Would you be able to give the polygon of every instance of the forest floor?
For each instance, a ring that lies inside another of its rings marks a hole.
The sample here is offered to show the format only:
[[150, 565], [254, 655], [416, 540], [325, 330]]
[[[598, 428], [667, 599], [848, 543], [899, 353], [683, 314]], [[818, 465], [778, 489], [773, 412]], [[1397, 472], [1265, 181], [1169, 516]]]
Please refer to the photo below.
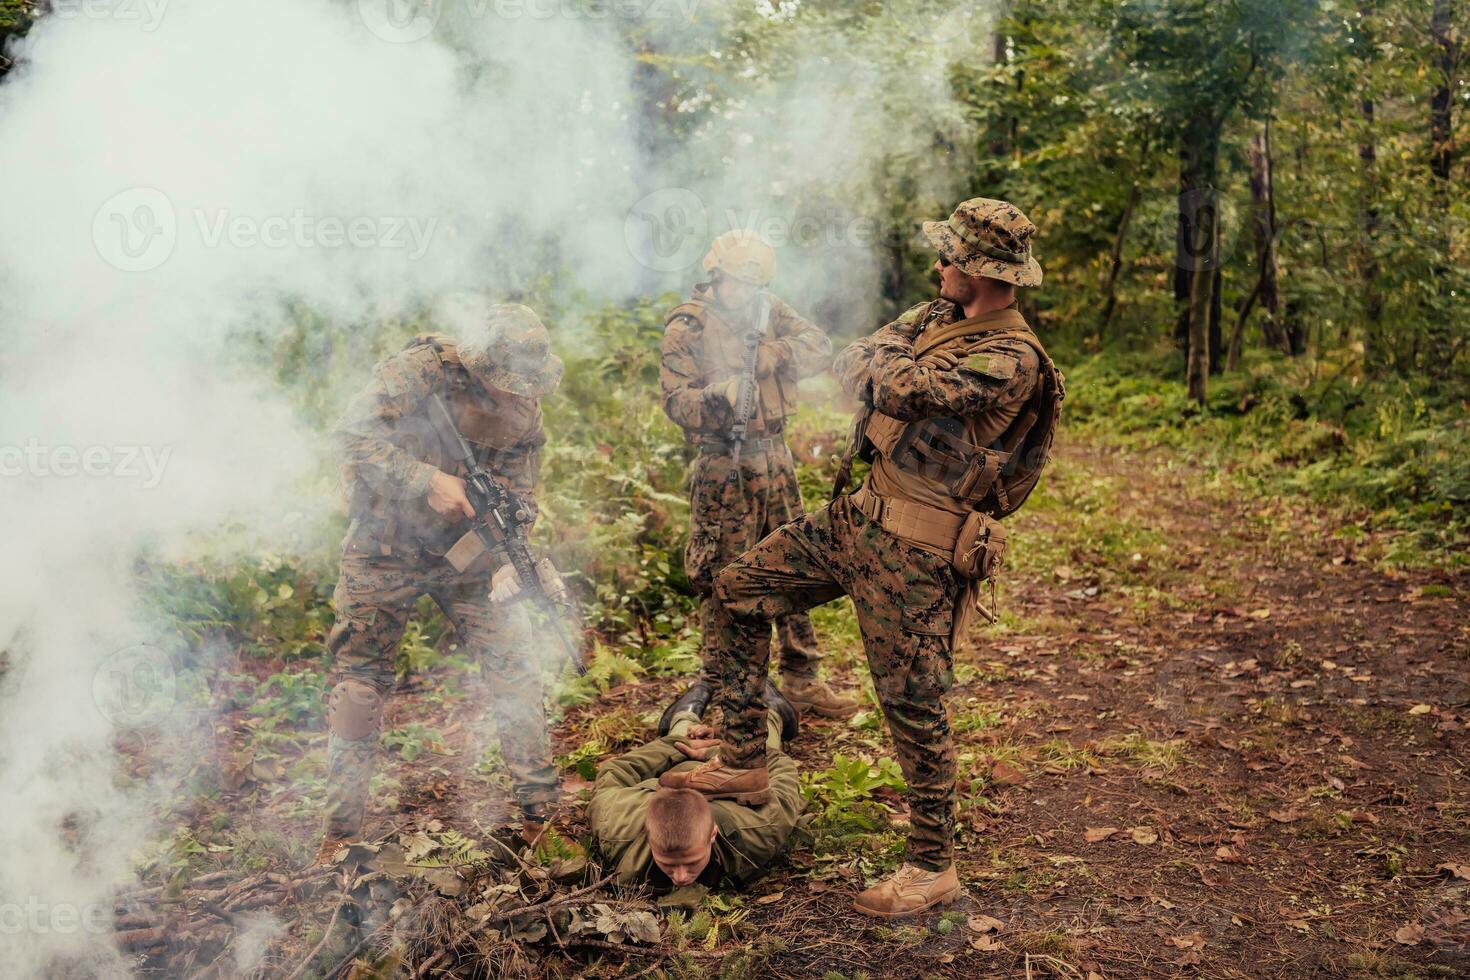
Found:
[[[1175, 457], [1144, 458], [1091, 445], [1064, 445], [1044, 493], [1017, 518], [1012, 563], [1001, 584], [1002, 617], [958, 653], [951, 712], [961, 759], [959, 869], [968, 894], [954, 915], [884, 925], [851, 912], [852, 894], [895, 864], [902, 842], [902, 796], [881, 785], [866, 795], [888, 806], [892, 826], [861, 834], [842, 821], [864, 811], [856, 796], [818, 790], [828, 819], [750, 894], [707, 899], [715, 927], [692, 960], [657, 951], [628, 955], [605, 943], [568, 952], [540, 945], [520, 964], [545, 975], [719, 974], [759, 976], [1398, 977], [1470, 975], [1470, 784], [1465, 774], [1470, 720], [1470, 575], [1377, 567], [1375, 537], [1357, 518], [1294, 499], [1259, 499]], [[435, 726], [425, 754], [389, 763], [392, 787], [373, 814], [385, 829], [445, 826], [481, 838], [508, 818], [504, 779], [470, 747], [478, 699], [416, 684], [393, 701], [389, 727]], [[563, 760], [591, 741], [604, 757], [652, 735], [651, 721], [685, 681], [649, 676], [613, 687], [595, 702], [567, 710], [553, 737]], [[808, 723], [790, 751], [817, 783], [838, 755], [875, 762], [889, 753], [877, 717], [867, 711], [851, 722]], [[334, 886], [278, 902], [264, 973], [287, 974], [320, 937], [337, 897]], [[257, 820], [295, 843], [249, 869], [283, 872], [313, 848], [314, 812], [305, 799], [253, 796]], [[857, 692], [867, 681], [846, 600], [815, 615], [834, 683]], [[570, 836], [584, 834], [580, 802], [589, 787], [569, 763], [562, 820]], [[240, 868], [239, 856], [221, 853], [214, 868]], [[740, 947], [759, 948], [758, 958], [731, 958]], [[250, 808], [227, 793], [215, 806]]]

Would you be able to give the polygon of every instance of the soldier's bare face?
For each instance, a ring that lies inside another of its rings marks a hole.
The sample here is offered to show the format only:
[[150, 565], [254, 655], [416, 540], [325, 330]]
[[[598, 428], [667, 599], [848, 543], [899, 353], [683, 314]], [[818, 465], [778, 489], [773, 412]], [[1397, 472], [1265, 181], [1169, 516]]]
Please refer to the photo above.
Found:
[[940, 281], [940, 298], [954, 303], [962, 308], [966, 308], [973, 304], [978, 297], [981, 283], [978, 278], [965, 275], [957, 267], [941, 257], [933, 267], [938, 274]]
[[718, 827], [711, 821], [708, 836], [698, 843], [686, 848], [667, 850], [651, 845], [651, 855], [655, 864], [667, 875], [675, 887], [684, 887], [695, 882], [711, 861], [713, 843], [718, 834]]
[[742, 310], [749, 305], [759, 290], [756, 284], [727, 276], [723, 276], [715, 283], [713, 289], [716, 301], [725, 309], [733, 311]]

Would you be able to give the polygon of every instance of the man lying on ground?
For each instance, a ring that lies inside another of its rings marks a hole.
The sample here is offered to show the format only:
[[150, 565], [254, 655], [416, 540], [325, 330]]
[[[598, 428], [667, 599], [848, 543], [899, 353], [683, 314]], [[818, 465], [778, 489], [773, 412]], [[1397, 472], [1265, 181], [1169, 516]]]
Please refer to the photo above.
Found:
[[805, 806], [794, 761], [781, 752], [782, 719], [773, 708], [768, 717], [770, 801], [758, 806], [747, 806], [733, 800], [709, 800], [697, 791], [659, 786], [659, 778], [666, 773], [684, 771], [709, 758], [720, 742], [692, 711], [675, 714], [669, 733], [599, 767], [587, 819], [599, 850], [609, 867], [617, 869], [619, 885], [648, 884], [659, 893], [696, 884], [711, 888], [723, 885], [742, 889], [766, 873], [785, 847]]

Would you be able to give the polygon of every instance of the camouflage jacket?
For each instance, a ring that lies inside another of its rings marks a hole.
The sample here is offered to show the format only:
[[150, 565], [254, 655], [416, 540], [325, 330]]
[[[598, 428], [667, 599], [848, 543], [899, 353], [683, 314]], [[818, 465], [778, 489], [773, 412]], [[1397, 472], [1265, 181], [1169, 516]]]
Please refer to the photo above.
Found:
[[[709, 284], [698, 285], [690, 301], [675, 308], [668, 316], [662, 349], [661, 380], [664, 410], [692, 442], [725, 439], [733, 423], [734, 411], [719, 389], [742, 373], [746, 323], [734, 321], [715, 304]], [[790, 306], [772, 295], [766, 339], [761, 346], [776, 362], [775, 374], [758, 380], [759, 396], [748, 431], [753, 436], [781, 431], [786, 417], [796, 412], [798, 380], [820, 373], [828, 363], [832, 349], [830, 339], [815, 325], [795, 313]]]
[[342, 464], [342, 480], [352, 521], [343, 550], [376, 555], [423, 553], [442, 555], [469, 527], [462, 515], [450, 520], [431, 510], [426, 499], [429, 480], [437, 469], [462, 477], [467, 474], [429, 417], [428, 397], [439, 392], [481, 464], [533, 504], [539, 489], [540, 451], [545, 441], [538, 401], [481, 385], [459, 362], [452, 340], [436, 335], [424, 335], [375, 366], [373, 379], [351, 401], [331, 437]]
[[[600, 766], [587, 813], [589, 825], [604, 859], [617, 871], [619, 884], [631, 885], [650, 881], [668, 888], [669, 881], [655, 865], [644, 824], [648, 803], [658, 787], [658, 776], [669, 769], [681, 771], [698, 766], [677, 748], [678, 736], [671, 735], [652, 741]], [[726, 800], [712, 800], [710, 804], [719, 832], [713, 846], [711, 866], [701, 878], [701, 883], [716, 884], [715, 876], [743, 888], [767, 872], [785, 848], [805, 807], [796, 765], [787, 755], [773, 750], [768, 758], [772, 800], [761, 806], [749, 807]]]
[[[1028, 330], [1013, 306], [965, 321], [960, 310], [949, 301], [939, 300], [914, 306], [893, 322], [848, 346], [836, 359], [833, 370], [848, 393], [874, 410], [906, 424], [934, 418], [961, 419], [969, 443], [987, 446], [1017, 418], [1039, 383], [1041, 364], [1035, 349], [1027, 342], [1013, 337], [957, 336], [915, 357], [915, 346], [930, 331], [940, 331], [962, 323], [979, 328], [1019, 323], [1019, 328]], [[961, 514], [970, 508], [950, 495], [940, 482], [895, 466], [889, 458], [874, 458], [870, 480], [875, 491], [884, 496], [898, 496]]]

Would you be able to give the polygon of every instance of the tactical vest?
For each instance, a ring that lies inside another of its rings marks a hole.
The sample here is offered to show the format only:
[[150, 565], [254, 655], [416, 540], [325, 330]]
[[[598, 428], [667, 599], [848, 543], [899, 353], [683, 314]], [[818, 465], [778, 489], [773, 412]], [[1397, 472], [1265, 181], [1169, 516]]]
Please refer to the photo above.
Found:
[[[686, 319], [703, 334], [701, 366], [708, 383], [740, 375], [743, 369], [742, 337], [708, 302], [697, 295], [670, 310], [665, 319], [665, 327], [677, 319]], [[752, 436], [780, 433], [784, 428], [784, 420], [796, 412], [798, 404], [797, 381], [778, 376], [757, 379], [757, 394], [758, 408], [749, 430]], [[718, 432], [687, 433], [686, 437], [694, 442], [724, 435]], [[767, 340], [774, 339], [774, 322], [767, 325]]]
[[[455, 343], [442, 335], [426, 334], [415, 337], [403, 350], [436, 360], [445, 381], [440, 392], [458, 429], [471, 446], [480, 465], [491, 472], [501, 472], [500, 459], [507, 451], [519, 446], [541, 421], [539, 401], [481, 386], [461, 363]], [[353, 494], [350, 515], [376, 527], [376, 554], [387, 555], [405, 551], [421, 551], [441, 556], [465, 533], [464, 521], [452, 522], [433, 510], [422, 495], [412, 499], [395, 499], [376, 493], [358, 481]], [[388, 441], [415, 458], [450, 474], [463, 478], [469, 474], [442, 432], [432, 423], [426, 401], [396, 423]]]
[[1019, 325], [1003, 323], [979, 333], [950, 329], [920, 338], [915, 347], [915, 357], [961, 336], [978, 336], [978, 344], [969, 349], [972, 355], [1001, 340], [1020, 340], [1036, 352], [1040, 368], [1037, 386], [1014, 420], [987, 445], [970, 442], [970, 421], [959, 417], [932, 417], [908, 423], [873, 410], [864, 433], [873, 450], [886, 456], [895, 467], [943, 486], [952, 498], [999, 519], [1017, 510], [1034, 488], [1049, 457], [1065, 394], [1064, 379], [1034, 334], [1017, 315]]

